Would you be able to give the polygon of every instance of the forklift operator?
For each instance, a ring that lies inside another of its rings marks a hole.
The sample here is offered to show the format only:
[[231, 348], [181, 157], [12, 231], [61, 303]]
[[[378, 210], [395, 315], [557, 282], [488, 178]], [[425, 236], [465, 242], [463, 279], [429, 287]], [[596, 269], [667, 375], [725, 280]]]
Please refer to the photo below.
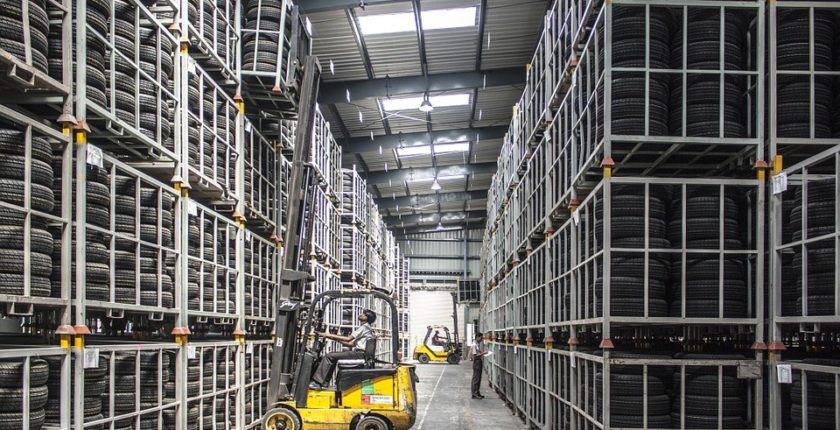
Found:
[[326, 332], [318, 334], [325, 339], [330, 339], [350, 348], [350, 350], [337, 352], [328, 353], [322, 358], [317, 370], [313, 376], [310, 388], [319, 390], [323, 388], [330, 380], [337, 361], [341, 360], [364, 359], [364, 352], [368, 341], [373, 339], [374, 336], [370, 324], [376, 320], [376, 313], [366, 308], [359, 316], [359, 320], [362, 324], [358, 327], [348, 336], [343, 336]]

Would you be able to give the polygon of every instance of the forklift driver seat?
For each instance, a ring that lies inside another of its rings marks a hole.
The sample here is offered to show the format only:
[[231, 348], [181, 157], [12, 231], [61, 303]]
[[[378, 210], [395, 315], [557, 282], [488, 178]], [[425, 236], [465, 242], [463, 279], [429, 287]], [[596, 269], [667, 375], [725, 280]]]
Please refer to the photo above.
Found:
[[376, 338], [372, 337], [367, 340], [364, 353], [364, 358], [360, 359], [346, 359], [338, 360], [336, 364], [338, 369], [365, 368], [375, 368], [376, 360]]

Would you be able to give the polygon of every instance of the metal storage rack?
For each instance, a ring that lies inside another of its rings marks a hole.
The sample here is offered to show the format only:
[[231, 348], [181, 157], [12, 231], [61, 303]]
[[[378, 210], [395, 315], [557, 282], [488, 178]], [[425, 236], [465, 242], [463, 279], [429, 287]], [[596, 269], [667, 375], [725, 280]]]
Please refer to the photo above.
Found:
[[[763, 361], [764, 339], [765, 190], [764, 107], [764, 3], [667, 1], [635, 2], [557, 1], [546, 15], [543, 34], [529, 67], [524, 94], [517, 104], [488, 197], [488, 223], [482, 250], [483, 296], [482, 323], [495, 353], [488, 362], [491, 382], [529, 426], [540, 428], [763, 428], [764, 385], [754, 378]], [[625, 375], [657, 374], [686, 388], [666, 398], [655, 383]], [[716, 396], [698, 390], [697, 374], [707, 375], [711, 386], [730, 386]], [[722, 414], [697, 413], [700, 402]], [[732, 403], [744, 412], [732, 415]]]

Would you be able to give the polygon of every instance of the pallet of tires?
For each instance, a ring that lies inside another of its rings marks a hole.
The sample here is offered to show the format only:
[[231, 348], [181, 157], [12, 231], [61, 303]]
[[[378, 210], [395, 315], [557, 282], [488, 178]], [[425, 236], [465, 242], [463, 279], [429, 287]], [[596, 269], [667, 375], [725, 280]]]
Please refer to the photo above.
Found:
[[24, 379], [28, 377], [29, 389], [29, 408], [28, 415], [29, 421], [28, 430], [40, 430], [44, 424], [45, 418], [45, 409], [48, 399], [48, 390], [47, 383], [49, 376], [49, 365], [45, 360], [38, 358], [30, 358], [29, 374], [25, 375], [25, 361], [22, 359], [0, 360], [0, 396], [3, 400], [0, 404], [0, 429], [24, 429]]
[[[23, 209], [26, 196], [25, 169], [25, 153], [26, 149], [25, 132], [13, 128], [6, 124], [0, 124], [0, 200], [20, 208], [19, 210], [6, 207], [0, 208], [0, 259], [3, 263], [0, 267], [0, 294], [24, 295], [24, 226], [26, 215]], [[32, 216], [30, 234], [30, 296], [51, 296], [50, 274], [52, 270], [55, 247], [45, 219], [37, 216]], [[54, 170], [52, 166], [51, 145], [46, 139], [33, 135], [31, 141], [31, 177], [29, 194], [31, 210], [47, 214], [53, 213], [56, 206], [55, 197], [51, 189]]]
[[278, 58], [284, 58], [288, 48], [285, 44], [287, 28], [281, 28], [281, 23], [285, 22], [287, 26], [292, 25], [291, 19], [282, 20], [285, 13], [283, 0], [247, 0], [244, 2], [245, 16], [242, 38], [242, 67], [246, 70], [259, 72], [278, 73], [285, 75], [285, 70], [278, 71]]
[[[86, 98], [88, 102], [92, 102], [103, 108], [107, 106], [106, 85], [106, 69], [105, 64], [106, 46], [102, 38], [108, 36], [110, 10], [109, 3], [105, 0], [90, 0], [88, 4], [86, 19], [87, 24], [86, 53]], [[64, 61], [63, 57], [62, 26], [53, 24], [50, 29], [48, 48], [49, 75], [59, 81], [63, 81], [63, 69]], [[63, 13], [54, 3], [48, 3], [50, 12]], [[75, 48], [73, 52], [74, 70], [74, 78], [77, 53]], [[74, 22], [73, 34], [75, 38], [76, 31]]]
[[[812, 181], [794, 191], [794, 206], [790, 213], [788, 228], [791, 232], [791, 241], [797, 241], [834, 234], [837, 230], [835, 223], [835, 207], [837, 197], [834, 178], [829, 180]], [[833, 236], [828, 239], [812, 242], [803, 247], [807, 250], [807, 315], [815, 316], [822, 315], [834, 315], [835, 279], [837, 275], [835, 264], [836, 245]], [[803, 315], [802, 289], [803, 285], [803, 248], [798, 246], [793, 249], [794, 253], [789, 266], [783, 268], [783, 275], [787, 273], [793, 282], [793, 288], [788, 284], [783, 285], [783, 295], [795, 298], [795, 315]], [[803, 236], [803, 189], [807, 185], [807, 233]], [[785, 293], [786, 289], [793, 293]]]
[[236, 160], [234, 131], [235, 109], [216, 87], [210, 84], [210, 78], [205, 74], [203, 88], [198, 74], [192, 74], [189, 79], [188, 98], [188, 108], [194, 116], [189, 118], [188, 137], [188, 150], [190, 167], [218, 185], [223, 191], [232, 192], [235, 183], [234, 170]]
[[234, 3], [227, 0], [188, 0], [188, 20], [198, 33], [195, 37], [191, 37], [194, 44], [201, 38], [215, 54], [220, 58], [221, 62], [211, 56], [207, 59], [208, 63], [216, 67], [225, 67], [232, 68], [233, 54], [228, 52], [229, 40], [229, 33], [233, 33], [233, 29], [227, 26], [233, 24]]
[[[89, 300], [108, 301], [110, 297], [110, 263], [108, 247], [110, 243], [110, 237], [105, 233], [91, 229], [86, 229], [85, 254], [85, 271], [86, 275], [85, 298]], [[110, 224], [110, 208], [111, 204], [110, 185], [110, 173], [106, 169], [86, 163], [86, 196], [85, 209], [86, 225], [108, 230]], [[52, 231], [55, 242], [52, 252], [51, 280], [53, 297], [61, 294], [61, 229], [57, 228]], [[76, 232], [74, 227], [73, 240], [73, 257], [71, 283], [74, 298], [75, 296], [75, 282], [76, 264], [75, 260]], [[56, 175], [51, 186], [55, 196], [61, 196], [62, 184], [61, 175]], [[61, 154], [55, 154], [52, 159], [53, 171], [61, 172], [62, 159]], [[76, 219], [76, 178], [72, 183], [73, 218]], [[54, 215], [60, 216], [60, 207], [55, 207]], [[76, 163], [74, 159], [73, 171], [75, 176]]]
[[[838, 70], [835, 66], [835, 54], [838, 32], [838, 18], [832, 9], [813, 8], [813, 28], [810, 24], [810, 8], [798, 8], [784, 9], [780, 8], [777, 13], [777, 68], [778, 72], [776, 92], [777, 102], [777, 137], [806, 138], [811, 137], [811, 121], [813, 120], [813, 138], [832, 138], [832, 117], [837, 118], [838, 114], [833, 105], [833, 91], [832, 78], [824, 75], [814, 76], [813, 89], [810, 83], [810, 76], [785, 74], [783, 72], [812, 70], [819, 72]], [[839, 122], [835, 122], [835, 133], [840, 132]], [[811, 110], [811, 90], [813, 90], [813, 114]], [[810, 53], [813, 47], [813, 70]], [[813, 45], [809, 42], [813, 29]]]
[[[270, 234], [276, 231], [275, 217], [276, 203], [275, 187], [277, 187], [275, 161], [275, 156], [272, 148], [266, 144], [260, 137], [255, 135], [251, 137], [250, 142], [244, 148], [246, 164], [244, 171], [244, 199], [246, 207], [251, 213], [249, 219], [249, 226], [260, 228]], [[248, 136], [245, 143], [249, 142]]]
[[[742, 228], [742, 209], [745, 205], [735, 190], [729, 190], [722, 197], [718, 187], [695, 188], [688, 188], [686, 202], [685, 248], [693, 250], [708, 250], [717, 249], [721, 246], [720, 235], [721, 222], [723, 222], [723, 246], [725, 250], [745, 250], [745, 237]], [[686, 317], [719, 317], [720, 291], [720, 255], [707, 253], [689, 253], [686, 257], [685, 267]], [[726, 254], [722, 265], [723, 273], [723, 317], [728, 318], [746, 317], [748, 290], [745, 262], [741, 256]], [[671, 274], [670, 317], [682, 317], [682, 281], [683, 263], [680, 255], [673, 261]], [[668, 236], [673, 246], [678, 247], [682, 244], [682, 195], [671, 200], [668, 228]], [[721, 199], [723, 199], [723, 218], [721, 218]]]
[[[794, 371], [792, 378], [790, 394], [790, 417], [794, 429], [799, 430], [803, 429], [803, 421], [804, 410], [807, 409], [807, 428], [814, 430], [836, 430], [835, 424], [837, 411], [835, 377], [834, 373], [824, 373], [811, 371]], [[840, 366], [840, 360], [823, 358], [807, 358], [802, 360], [802, 364], [836, 367]], [[803, 372], [807, 375], [807, 399], [806, 409], [803, 408]]]
[[206, 348], [203, 353], [202, 384], [202, 394], [208, 394], [232, 388], [236, 386], [235, 356], [233, 352], [223, 348], [217, 348], [215, 352], [213, 348]]
[[[202, 401], [202, 411], [203, 417], [201, 423], [201, 429], [236, 429], [236, 399], [235, 394], [231, 393], [207, 398]], [[229, 416], [226, 421], [226, 414]]]
[[[611, 84], [612, 103], [611, 108], [611, 133], [617, 135], [645, 135], [644, 115], [645, 111], [645, 80], [643, 76], [616, 73]], [[645, 7], [613, 7], [613, 20], [612, 67], [645, 67]], [[650, 8], [650, 44], [649, 67], [667, 69], [670, 63], [670, 44], [674, 18], [669, 10], [661, 8]], [[648, 100], [649, 117], [648, 121], [649, 135], [660, 136], [668, 134], [669, 96], [669, 77], [660, 75], [650, 74]], [[598, 118], [603, 118], [603, 85], [598, 87]], [[603, 136], [603, 121], [598, 121], [596, 136], [599, 141]], [[603, 49], [598, 54], [603, 65]]]
[[170, 97], [164, 97], [165, 91], [174, 92], [173, 72], [174, 68], [174, 44], [172, 40], [162, 34], [163, 29], [142, 25], [139, 29], [139, 69], [147, 74], [148, 78], [141, 73], [138, 90], [139, 120], [139, 129], [142, 134], [170, 150], [174, 150], [174, 141], [172, 134], [174, 115], [174, 106]]
[[[650, 248], [667, 248], [671, 246], [667, 238], [666, 211], [669, 193], [667, 189], [660, 187], [651, 187], [649, 197], [645, 197], [643, 188], [616, 184], [613, 188], [611, 199], [612, 208], [611, 223], [611, 246], [615, 248], [642, 248], [645, 244], [645, 204], [647, 199], [648, 211], [648, 244]], [[610, 315], [615, 316], [644, 316], [644, 268], [644, 255], [639, 253], [613, 254], [611, 265], [610, 296]], [[649, 259], [648, 288], [648, 317], [659, 317], [667, 315], [666, 291], [667, 273], [671, 265], [663, 258], [654, 255]], [[602, 315], [603, 280], [599, 277], [594, 283], [591, 297], [598, 297], [593, 303], [595, 315]], [[594, 233], [597, 239], [593, 242], [600, 245], [603, 234], [603, 206], [599, 204], [595, 209], [595, 224]]]
[[[722, 376], [719, 376], [718, 366], [687, 366], [685, 370], [685, 391], [684, 420], [686, 429], [708, 429], [727, 428], [738, 429], [747, 428], [745, 420], [746, 411], [750, 409], [745, 381], [737, 379], [737, 369], [733, 366], [724, 366]], [[682, 408], [681, 391], [681, 374], [677, 370], [673, 376], [674, 386], [674, 398], [671, 415], [671, 428], [680, 428], [680, 412]], [[685, 354], [679, 353], [674, 358], [690, 360], [745, 360], [742, 355], [708, 354]], [[719, 382], [722, 398], [718, 397]], [[718, 425], [719, 413], [721, 417], [721, 426]], [[721, 409], [717, 409], [720, 401]]]
[[[137, 101], [138, 89], [136, 75], [137, 68], [133, 60], [137, 51], [137, 28], [135, 24], [136, 8], [127, 0], [114, 0], [111, 18], [109, 24], [114, 28], [113, 39], [113, 46], [107, 46], [105, 56], [107, 69], [106, 76], [106, 90], [107, 106], [111, 107], [115, 116], [131, 126], [135, 126], [137, 119]], [[123, 56], [132, 60], [126, 60]]]
[[[137, 410], [142, 411], [151, 409], [166, 403], [167, 391], [174, 392], [174, 381], [170, 381], [171, 369], [174, 365], [170, 352], [143, 351], [139, 353], [139, 375], [138, 371], [137, 353], [117, 353], [114, 362], [114, 370], [113, 393], [106, 392], [102, 394], [102, 407], [103, 413], [106, 417], [110, 416], [110, 402], [113, 401], [114, 417], [133, 412]], [[158, 428], [158, 413], [140, 414], [139, 429], [151, 429]], [[114, 427], [128, 429], [135, 428], [135, 417], [115, 420]], [[139, 386], [139, 397], [136, 396]]]
[[[47, 12], [47, 2], [43, 0], [10, 0], [0, 5], [0, 49], [4, 50], [20, 61], [26, 63], [27, 51], [28, 47], [31, 58], [31, 64], [35, 69], [48, 74], [48, 37], [51, 28]], [[25, 35], [24, 26], [24, 19], [28, 19], [27, 26], [30, 34]], [[26, 3], [28, 14], [24, 15], [24, 3]], [[30, 45], [26, 45], [27, 35]]]
[[[245, 307], [247, 316], [251, 316], [270, 317], [273, 308], [270, 303], [273, 297], [274, 285], [271, 281], [274, 277], [273, 268], [273, 256], [274, 250], [266, 247], [262, 253], [256, 246], [253, 250], [246, 242], [244, 259], [245, 279]], [[260, 247], [266, 246], [255, 240], [251, 240], [252, 244], [256, 243]]]
[[[188, 309], [195, 311], [211, 311], [213, 307], [213, 287], [214, 283], [213, 266], [216, 262], [216, 255], [215, 240], [213, 232], [213, 221], [208, 218], [201, 218], [191, 216], [189, 220], [189, 231], [188, 244], [189, 248], [188, 277]], [[204, 287], [203, 302], [200, 292]], [[203, 224], [203, 229], [199, 226]]]
[[[84, 412], [84, 423], [103, 419], [102, 409], [103, 405], [102, 400], [103, 394], [107, 388], [108, 361], [105, 357], [100, 357], [97, 368], [88, 368], [84, 370], [84, 394], [83, 398]], [[50, 426], [60, 425], [61, 376], [61, 368], [63, 357], [44, 357], [49, 365], [49, 378], [47, 384], [49, 395], [46, 405], [46, 424]], [[71, 387], [68, 394], [74, 396], [75, 380], [72, 375], [75, 368], [75, 357], [71, 357]], [[101, 424], [96, 426], [90, 426], [85, 428], [101, 430], [105, 427]], [[71, 401], [70, 418], [74, 416], [75, 404]]]
[[[742, 75], [725, 75], [723, 82], [723, 101], [721, 96], [719, 75], [695, 74], [687, 77], [686, 108], [686, 136], [697, 137], [747, 137], [745, 104], [746, 80]], [[684, 39], [682, 25], [678, 26], [671, 40], [671, 69], [681, 69], [684, 60], [687, 68], [693, 70], [720, 70], [721, 21], [720, 9], [693, 8], [688, 10], [687, 51], [684, 58], [683, 47]], [[724, 12], [723, 66], [726, 71], [742, 72], [746, 69], [747, 47], [749, 21], [743, 11], [729, 9]], [[670, 117], [671, 135], [683, 135], [682, 112], [683, 82], [681, 77], [675, 77], [672, 84]], [[721, 135], [719, 122], [721, 106], [723, 106], [723, 132]]]
[[[174, 307], [174, 253], [165, 251], [160, 255], [157, 248], [143, 243], [155, 244], [168, 249], [173, 249], [174, 200], [171, 195], [151, 186], [140, 184], [140, 201], [137, 205], [137, 178], [125, 175], [117, 175], [115, 179], [115, 231], [129, 238], [118, 237], [115, 241], [115, 294], [119, 303], [134, 303], [139, 286], [140, 305], [170, 308]], [[160, 210], [157, 209], [160, 198]], [[139, 238], [136, 232], [139, 227]]]

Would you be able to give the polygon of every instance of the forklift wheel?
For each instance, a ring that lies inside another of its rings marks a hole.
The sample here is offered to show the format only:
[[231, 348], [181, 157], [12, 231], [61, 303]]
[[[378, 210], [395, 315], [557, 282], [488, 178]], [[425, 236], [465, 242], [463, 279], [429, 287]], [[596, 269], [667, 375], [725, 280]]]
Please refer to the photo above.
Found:
[[291, 410], [284, 408], [276, 408], [267, 413], [263, 421], [264, 429], [269, 430], [301, 430], [302, 426], [301, 422], [297, 415]]
[[454, 354], [450, 354], [447, 358], [447, 362], [450, 364], [456, 365], [459, 364], [460, 360], [460, 358], [459, 356]]
[[425, 354], [419, 354], [417, 360], [418, 358], [419, 363], [424, 364], [428, 364], [430, 360], [429, 356]]
[[355, 430], [389, 430], [390, 426], [388, 422], [384, 419], [380, 417], [372, 415], [367, 415], [369, 416], [362, 417], [355, 426]]

